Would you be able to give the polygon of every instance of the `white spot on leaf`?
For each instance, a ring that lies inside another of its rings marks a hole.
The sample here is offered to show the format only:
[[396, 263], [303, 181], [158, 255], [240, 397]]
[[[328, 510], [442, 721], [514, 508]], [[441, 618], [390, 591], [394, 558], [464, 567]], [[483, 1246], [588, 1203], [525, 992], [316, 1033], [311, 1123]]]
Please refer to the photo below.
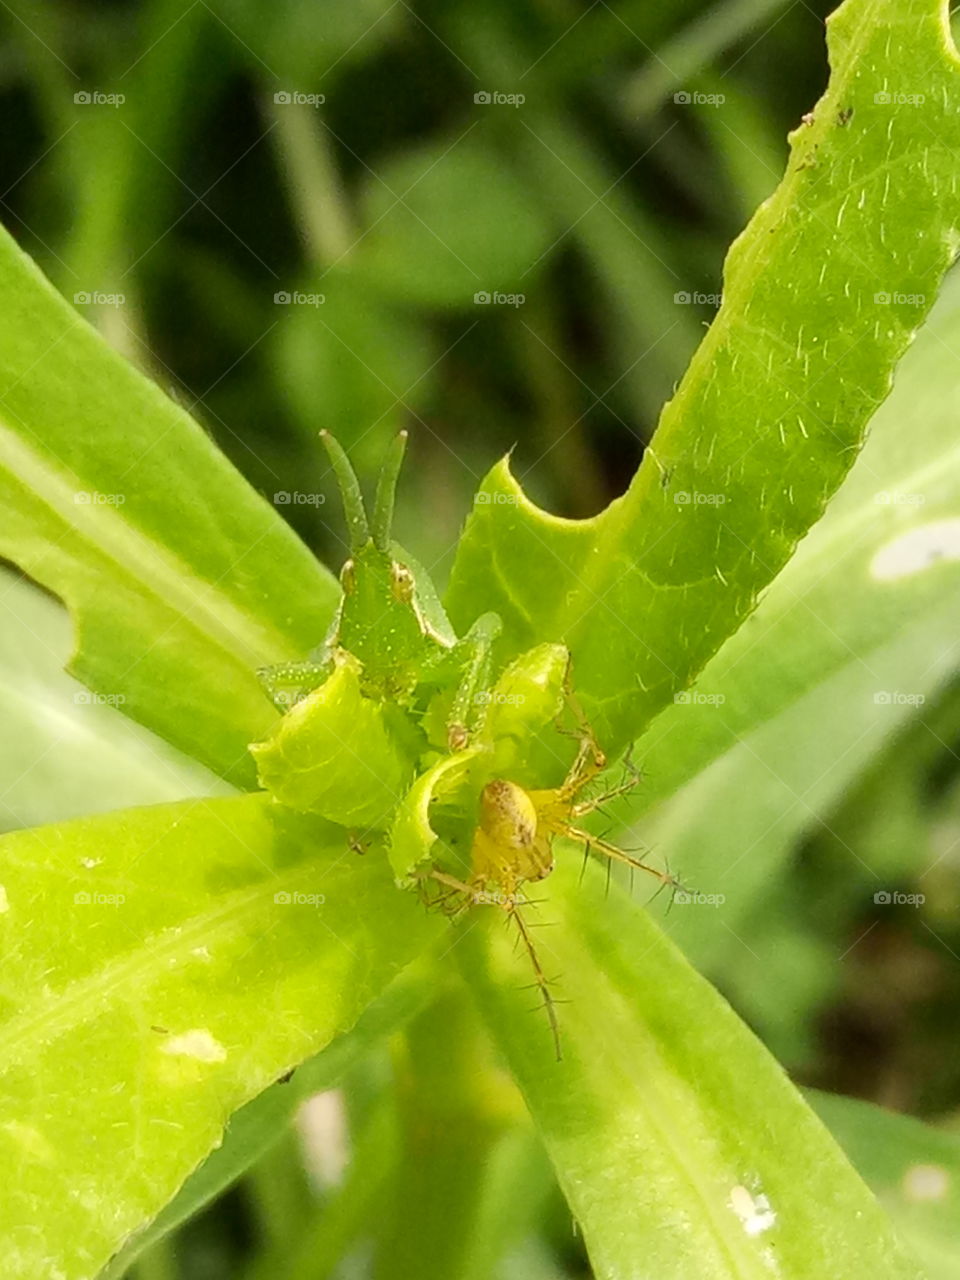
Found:
[[6, 890], [4, 886], [0, 885], [0, 914], [5, 914], [9, 909], [9, 902]]
[[960, 519], [955, 518], [930, 522], [903, 533], [881, 547], [874, 556], [870, 566], [871, 577], [881, 581], [892, 581], [920, 572], [939, 563], [960, 560]]
[[188, 1057], [202, 1062], [217, 1063], [225, 1061], [228, 1053], [207, 1029], [193, 1029], [163, 1041], [159, 1050], [168, 1055], [178, 1057]]
[[729, 1204], [740, 1220], [748, 1236], [756, 1236], [771, 1228], [776, 1223], [776, 1213], [772, 1210], [768, 1198], [762, 1194], [754, 1195], [744, 1185], [737, 1185], [730, 1191]]
[[947, 1198], [950, 1187], [950, 1175], [947, 1169], [935, 1164], [917, 1164], [909, 1167], [903, 1177], [901, 1187], [904, 1198], [911, 1202], [941, 1201]]

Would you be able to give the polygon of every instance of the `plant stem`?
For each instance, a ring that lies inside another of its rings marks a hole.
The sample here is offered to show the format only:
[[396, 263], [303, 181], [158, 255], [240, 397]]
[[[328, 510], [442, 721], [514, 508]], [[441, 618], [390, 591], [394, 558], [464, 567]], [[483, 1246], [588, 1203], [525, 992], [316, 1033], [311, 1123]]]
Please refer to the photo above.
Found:
[[301, 1230], [304, 1218], [311, 1210], [313, 1202], [303, 1165], [301, 1149], [294, 1130], [290, 1128], [281, 1140], [268, 1150], [250, 1171], [247, 1181], [254, 1203], [254, 1212], [260, 1228], [264, 1248], [268, 1249], [288, 1244]]
[[130, 1280], [179, 1280], [180, 1272], [172, 1237], [167, 1236], [160, 1239], [146, 1252], [138, 1260], [130, 1275]]

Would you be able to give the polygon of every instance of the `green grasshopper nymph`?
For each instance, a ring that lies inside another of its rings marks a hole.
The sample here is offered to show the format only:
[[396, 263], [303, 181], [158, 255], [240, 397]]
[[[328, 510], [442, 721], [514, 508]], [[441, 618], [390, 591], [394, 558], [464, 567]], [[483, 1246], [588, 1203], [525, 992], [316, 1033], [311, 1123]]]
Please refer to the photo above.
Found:
[[491, 650], [502, 626], [496, 613], [487, 613], [478, 618], [464, 638], [457, 639], [427, 571], [390, 537], [395, 493], [408, 435], [402, 430], [391, 444], [378, 481], [372, 517], [369, 522], [358, 481], [344, 449], [326, 430], [320, 433], [340, 489], [350, 537], [350, 555], [339, 574], [343, 591], [339, 608], [320, 647], [308, 660], [264, 668], [258, 673], [274, 703], [283, 710], [326, 682], [341, 654], [349, 654], [360, 663], [360, 686], [365, 697], [408, 706], [421, 686], [434, 686], [459, 677], [448, 723], [447, 741], [451, 751], [465, 747], [483, 704], [475, 695], [488, 679]]

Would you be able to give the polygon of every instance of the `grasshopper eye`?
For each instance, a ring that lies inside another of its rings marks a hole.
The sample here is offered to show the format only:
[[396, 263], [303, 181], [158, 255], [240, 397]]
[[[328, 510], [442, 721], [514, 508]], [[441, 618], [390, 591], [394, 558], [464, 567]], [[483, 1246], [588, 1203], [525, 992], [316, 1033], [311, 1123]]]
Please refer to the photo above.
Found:
[[391, 568], [391, 586], [394, 597], [400, 602], [406, 604], [413, 600], [414, 592], [414, 578], [412, 572], [405, 566], [397, 562], [393, 562]]
[[345, 595], [349, 595], [354, 591], [356, 579], [355, 566], [352, 558], [346, 560], [343, 565], [340, 574], [340, 582]]

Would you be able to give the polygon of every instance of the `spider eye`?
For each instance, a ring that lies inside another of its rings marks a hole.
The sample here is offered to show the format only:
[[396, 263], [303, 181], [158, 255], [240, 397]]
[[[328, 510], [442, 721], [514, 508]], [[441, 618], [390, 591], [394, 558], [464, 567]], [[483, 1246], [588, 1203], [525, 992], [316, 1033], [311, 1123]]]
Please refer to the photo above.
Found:
[[411, 603], [414, 593], [414, 578], [412, 573], [406, 566], [394, 561], [391, 568], [392, 578], [392, 593], [397, 600], [402, 603]]

